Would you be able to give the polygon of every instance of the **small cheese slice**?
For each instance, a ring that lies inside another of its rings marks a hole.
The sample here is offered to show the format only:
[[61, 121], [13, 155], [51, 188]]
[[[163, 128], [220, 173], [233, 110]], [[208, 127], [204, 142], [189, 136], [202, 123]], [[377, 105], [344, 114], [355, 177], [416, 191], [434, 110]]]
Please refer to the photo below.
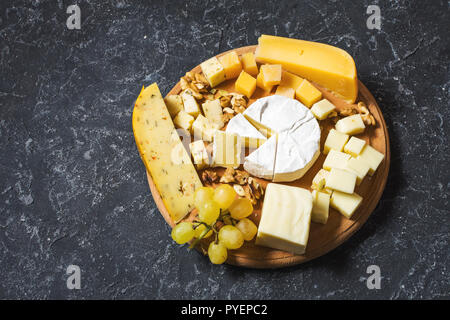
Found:
[[209, 142], [213, 141], [213, 139], [214, 135], [217, 130], [217, 126], [202, 115], [200, 114], [194, 122], [193, 121], [192, 128], [192, 132], [194, 136], [195, 137], [202, 140]]
[[240, 73], [242, 70], [242, 65], [240, 60], [236, 52], [237, 51], [232, 51], [218, 58], [219, 61], [222, 65], [224, 69], [226, 79], [232, 79], [238, 77]]
[[315, 103], [321, 99], [322, 99], [322, 93], [317, 89], [309, 82], [305, 79], [304, 79], [300, 85], [296, 90], [296, 98], [300, 100], [301, 102], [309, 108]]
[[351, 157], [351, 156], [345, 153], [337, 151], [332, 149], [327, 156], [323, 164], [323, 168], [327, 170], [331, 170], [331, 168], [345, 169], [347, 162]]
[[342, 151], [345, 145], [349, 139], [349, 135], [340, 132], [334, 129], [331, 129], [326, 139], [323, 152], [324, 154], [328, 154], [331, 149], [338, 151]]
[[384, 158], [384, 154], [381, 153], [369, 145], [366, 145], [363, 149], [361, 153], [358, 157], [365, 161], [370, 167], [369, 171], [369, 175], [373, 175]]
[[276, 90], [275, 93], [277, 95], [285, 96], [286, 97], [293, 99], [295, 98], [295, 90], [287, 86], [285, 86], [279, 85]]
[[239, 76], [235, 83], [235, 89], [242, 94], [243, 94], [248, 97], [246, 98], [251, 98], [256, 88], [256, 79], [249, 74], [244, 71], [242, 71]]
[[361, 203], [363, 198], [359, 195], [355, 193], [351, 194], [346, 193], [337, 191], [333, 191], [330, 202], [331, 207], [339, 211], [343, 215], [347, 218], [350, 219], [354, 213]]
[[256, 83], [257, 87], [261, 88], [264, 92], [270, 92], [274, 86], [272, 85], [266, 85], [263, 80], [263, 75], [261, 71], [258, 74], [256, 79]]
[[305, 253], [309, 235], [312, 206], [312, 195], [308, 190], [300, 188], [272, 183], [268, 183], [262, 210], [261, 219], [256, 240], [256, 244], [282, 250], [300, 255]]
[[311, 188], [317, 190], [321, 191], [325, 186], [327, 177], [328, 177], [329, 173], [330, 172], [324, 169], [320, 169], [316, 174], [313, 179]]
[[217, 128], [220, 129], [224, 126], [223, 117], [223, 110], [221, 106], [219, 98], [214, 100], [209, 100], [205, 101], [202, 105], [202, 109], [205, 116], [208, 120], [217, 125]]
[[225, 81], [225, 70], [216, 57], [213, 57], [208, 60], [200, 64], [203, 73], [205, 77], [209, 83], [211, 87], [215, 87], [224, 81]]
[[323, 99], [318, 102], [314, 103], [311, 109], [311, 110], [315, 117], [319, 120], [323, 120], [327, 118], [330, 113], [336, 109], [334, 105], [329, 101], [327, 99]]
[[240, 135], [242, 147], [243, 146], [250, 148], [257, 148], [263, 144], [267, 140], [265, 136], [261, 133], [253, 126], [250, 123], [241, 113], [239, 113], [231, 119], [228, 123], [226, 129], [226, 133], [232, 133]]
[[352, 135], [358, 134], [363, 132], [365, 130], [365, 126], [361, 116], [360, 114], [356, 114], [356, 115], [347, 116], [347, 117], [341, 119], [337, 122], [335, 126], [337, 131], [338, 131], [345, 134]]
[[168, 110], [172, 118], [173, 118], [182, 110], [184, 110], [183, 103], [183, 101], [180, 95], [168, 95], [164, 100]]
[[179, 128], [189, 131], [190, 130], [195, 119], [195, 118], [183, 110], [181, 110], [176, 116], [173, 121], [176, 127]]
[[174, 222], [178, 222], [194, 208], [194, 193], [196, 189], [202, 186], [201, 182], [192, 162], [177, 133], [156, 82], [143, 90], [137, 99], [133, 110], [132, 123], [134, 135], [139, 152], [147, 170], [151, 176], [169, 214]]
[[356, 174], [345, 170], [335, 168], [331, 168], [330, 173], [326, 180], [326, 187], [330, 189], [339, 191], [347, 193], [353, 194], [356, 183]]
[[348, 171], [355, 173], [357, 177], [357, 185], [360, 185], [364, 178], [366, 176], [370, 169], [370, 167], [365, 161], [360, 158], [353, 158], [352, 156], [352, 158], [348, 160], [345, 169]]
[[366, 144], [366, 141], [355, 137], [351, 137], [350, 139], [345, 145], [343, 149], [344, 152], [349, 154], [354, 157], [356, 157], [359, 155]]
[[200, 114], [200, 110], [198, 104], [196, 100], [193, 96], [193, 92], [189, 89], [185, 89], [181, 94], [181, 97], [183, 101], [184, 109], [185, 112], [189, 114], [195, 118], [196, 117]]
[[276, 152], [277, 146], [277, 135], [272, 135], [264, 144], [254, 151], [247, 156], [244, 161], [244, 169], [248, 172], [255, 176], [268, 180], [272, 180], [274, 175], [275, 159]]
[[190, 151], [193, 159], [195, 161], [193, 161], [197, 169], [200, 170], [206, 167], [210, 164], [208, 153], [205, 146], [203, 141], [202, 140], [198, 140], [189, 144]]
[[260, 68], [260, 72], [262, 75], [262, 81], [265, 87], [272, 86], [280, 84], [282, 75], [282, 69], [281, 65], [277, 64], [272, 65], [268, 64], [269, 65], [262, 65]]
[[314, 201], [313, 199], [312, 215], [311, 219], [312, 221], [317, 223], [326, 224], [329, 215], [330, 195], [330, 194], [314, 190], [315, 194]]
[[303, 80], [304, 79], [294, 74], [284, 70], [282, 72], [282, 76], [280, 84], [280, 86], [284, 86], [292, 88], [294, 91], [299, 87]]
[[244, 71], [253, 76], [256, 76], [258, 73], [258, 69], [257, 65], [253, 52], [249, 52], [242, 55], [241, 60]]
[[217, 130], [214, 135], [213, 152], [213, 165], [223, 167], [231, 167], [235, 168], [239, 167], [241, 160], [241, 140], [237, 134], [233, 134], [227, 133], [224, 131]]

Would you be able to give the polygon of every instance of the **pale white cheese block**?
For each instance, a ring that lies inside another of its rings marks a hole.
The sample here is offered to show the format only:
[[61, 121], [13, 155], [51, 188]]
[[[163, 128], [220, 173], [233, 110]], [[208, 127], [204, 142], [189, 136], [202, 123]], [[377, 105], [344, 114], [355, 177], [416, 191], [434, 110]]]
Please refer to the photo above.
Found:
[[282, 250], [296, 254], [304, 254], [306, 249], [309, 233], [313, 200], [311, 193], [305, 189], [273, 183], [268, 183], [263, 205], [261, 218], [256, 239], [256, 244]]
[[255, 176], [268, 180], [272, 180], [274, 175], [275, 159], [277, 146], [277, 135], [274, 135], [267, 140], [264, 144], [254, 151], [247, 156], [244, 161], [244, 169]]
[[241, 138], [242, 145], [251, 148], [256, 148], [263, 144], [267, 140], [265, 136], [260, 132], [240, 113], [235, 116], [228, 122], [226, 130], [227, 133], [231, 133], [238, 134]]

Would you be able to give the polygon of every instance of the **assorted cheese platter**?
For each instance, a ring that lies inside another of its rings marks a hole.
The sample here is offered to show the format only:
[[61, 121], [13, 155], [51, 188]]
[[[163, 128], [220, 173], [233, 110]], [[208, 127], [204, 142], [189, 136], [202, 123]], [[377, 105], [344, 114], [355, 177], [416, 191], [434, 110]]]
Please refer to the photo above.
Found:
[[186, 73], [164, 99], [155, 83], [141, 90], [133, 111], [133, 129], [138, 150], [146, 167], [149, 185], [156, 204], [163, 217], [172, 227], [172, 238], [179, 244], [186, 243], [209, 256], [213, 264], [227, 263], [244, 267], [275, 268], [302, 263], [324, 254], [348, 239], [367, 219], [377, 205], [386, 184], [390, 160], [389, 136], [381, 111], [368, 89], [358, 80], [353, 59], [343, 50], [327, 45], [307, 41], [264, 35], [259, 38], [258, 46], [250, 46], [228, 51], [211, 58]]

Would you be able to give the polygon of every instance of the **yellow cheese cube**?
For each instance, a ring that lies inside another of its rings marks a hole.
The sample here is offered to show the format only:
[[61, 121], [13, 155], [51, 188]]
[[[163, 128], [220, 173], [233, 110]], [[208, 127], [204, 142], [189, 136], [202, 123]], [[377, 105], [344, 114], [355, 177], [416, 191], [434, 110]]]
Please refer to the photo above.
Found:
[[219, 98], [215, 100], [208, 100], [202, 104], [202, 106], [203, 112], [207, 119], [211, 121], [212, 123], [216, 124], [218, 129], [220, 129], [224, 126], [223, 117], [223, 110], [221, 106]]
[[170, 115], [173, 119], [178, 113], [178, 112], [184, 109], [183, 105], [183, 101], [180, 95], [170, 95], [163, 99], [164, 100]]
[[321, 99], [322, 99], [322, 93], [317, 89], [309, 82], [305, 79], [304, 79], [300, 85], [296, 90], [296, 95], [297, 99], [309, 108], [315, 103]]
[[341, 133], [334, 129], [331, 129], [326, 139], [323, 152], [324, 154], [328, 154], [330, 150], [342, 151], [349, 138], [349, 135]]
[[278, 65], [262, 65], [260, 68], [260, 72], [262, 75], [262, 80], [265, 87], [276, 85], [280, 84], [281, 80], [282, 73], [282, 69], [281, 65], [276, 64]]
[[176, 116], [173, 121], [175, 125], [175, 127], [183, 129], [189, 131], [194, 121], [194, 117], [189, 114], [183, 110], [181, 110]]
[[264, 91], [266, 92], [270, 92], [274, 86], [272, 85], [270, 85], [266, 86], [263, 81], [263, 76], [261, 72], [259, 72], [259, 73], [256, 80], [256, 85]]
[[337, 210], [346, 217], [350, 219], [354, 213], [361, 203], [363, 198], [356, 193], [350, 194], [337, 191], [334, 191], [332, 194], [330, 203], [331, 207]]
[[326, 187], [331, 189], [336, 190], [347, 193], [353, 194], [356, 183], [356, 174], [345, 170], [335, 168], [331, 168], [330, 173], [326, 180]]
[[239, 75], [242, 70], [242, 65], [236, 52], [237, 51], [232, 51], [218, 58], [219, 62], [220, 62], [224, 69], [226, 79], [232, 79], [238, 77]]
[[357, 177], [357, 185], [359, 185], [367, 174], [370, 168], [370, 167], [365, 161], [360, 158], [352, 158], [348, 160], [345, 169], [348, 171], [355, 173]]
[[244, 71], [248, 73], [253, 76], [256, 76], [258, 73], [258, 69], [254, 55], [252, 52], [249, 52], [242, 55], [242, 59], [241, 60]]
[[352, 135], [361, 133], [364, 131], [365, 127], [364, 123], [360, 114], [356, 114], [356, 115], [347, 116], [347, 117], [341, 119], [337, 122], [335, 126], [337, 131], [341, 132], [345, 134]]
[[242, 71], [236, 81], [235, 85], [235, 89], [242, 94], [243, 94], [249, 98], [252, 96], [256, 88], [256, 79], [244, 71]]
[[351, 157], [351, 156], [345, 153], [337, 151], [332, 149], [327, 156], [323, 164], [323, 168], [327, 170], [331, 170], [331, 168], [345, 169], [347, 162]]
[[216, 57], [214, 57], [200, 64], [203, 73], [205, 77], [209, 83], [211, 87], [214, 87], [225, 81], [225, 70]]
[[275, 94], [278, 95], [279, 95], [294, 99], [295, 97], [295, 90], [292, 88], [285, 86], [279, 85], [276, 90]]
[[217, 130], [217, 125], [214, 124], [205, 117], [203, 115], [199, 115], [195, 120], [192, 125], [192, 132], [194, 136], [195, 137], [202, 140], [210, 142], [214, 140], [213, 139], [214, 135]]
[[321, 120], [326, 119], [331, 112], [335, 110], [335, 106], [330, 102], [326, 99], [323, 99], [318, 102], [314, 103], [311, 109], [311, 111], [315, 117], [319, 120]]
[[382, 162], [384, 158], [384, 154], [381, 153], [369, 145], [366, 145], [358, 157], [365, 161], [369, 166], [370, 167], [369, 171], [369, 175], [373, 175], [381, 162]]
[[186, 89], [181, 93], [181, 97], [183, 101], [184, 111], [186, 112], [195, 118], [196, 117], [200, 114], [200, 110], [198, 104], [196, 100], [193, 96], [193, 94], [192, 90], [188, 89]]
[[303, 80], [303, 78], [291, 73], [284, 70], [282, 70], [282, 76], [280, 84], [280, 86], [284, 86], [289, 87], [295, 90], [299, 87]]
[[216, 131], [214, 135], [213, 152], [213, 162], [214, 166], [229, 167], [237, 168], [240, 164], [241, 160], [241, 140], [239, 136], [240, 135], [227, 133], [223, 131]]
[[316, 191], [315, 192], [316, 194], [314, 198], [313, 203], [311, 219], [312, 221], [317, 223], [326, 224], [329, 215], [330, 195], [330, 194], [322, 192]]
[[346, 153], [350, 154], [351, 156], [356, 157], [359, 155], [366, 144], [366, 141], [355, 137], [351, 137], [344, 147], [343, 151]]
[[198, 140], [189, 144], [190, 151], [194, 161], [195, 167], [199, 170], [209, 166], [210, 163], [208, 153], [205, 146], [203, 141], [202, 140]]
[[311, 188], [317, 190], [321, 190], [325, 187], [326, 181], [327, 176], [328, 178], [329, 173], [330, 172], [324, 169], [320, 169], [314, 177], [312, 181], [312, 185]]

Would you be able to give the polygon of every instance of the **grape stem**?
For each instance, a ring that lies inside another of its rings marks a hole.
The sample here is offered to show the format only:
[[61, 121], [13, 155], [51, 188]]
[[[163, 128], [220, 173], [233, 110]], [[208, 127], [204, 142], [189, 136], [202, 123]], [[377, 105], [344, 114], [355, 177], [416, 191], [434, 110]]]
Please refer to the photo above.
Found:
[[200, 221], [193, 221], [199, 224], [194, 228], [194, 229], [198, 227], [198, 226], [202, 224], [205, 225], [205, 229], [202, 233], [189, 247], [189, 249], [193, 249], [206, 235], [211, 229], [215, 232], [217, 232], [214, 227], [217, 221], [212, 225], [209, 225], [204, 222]]

